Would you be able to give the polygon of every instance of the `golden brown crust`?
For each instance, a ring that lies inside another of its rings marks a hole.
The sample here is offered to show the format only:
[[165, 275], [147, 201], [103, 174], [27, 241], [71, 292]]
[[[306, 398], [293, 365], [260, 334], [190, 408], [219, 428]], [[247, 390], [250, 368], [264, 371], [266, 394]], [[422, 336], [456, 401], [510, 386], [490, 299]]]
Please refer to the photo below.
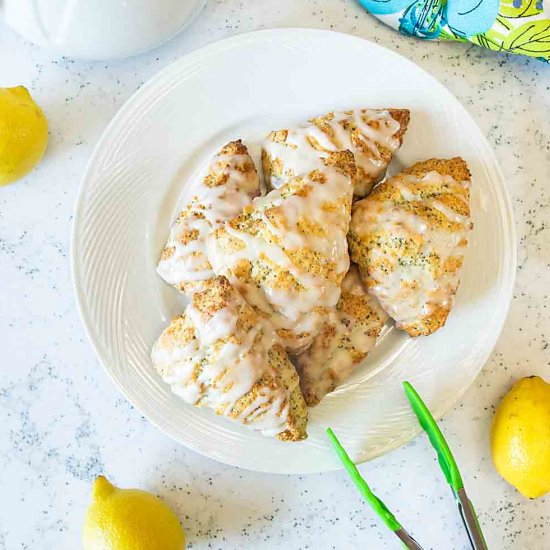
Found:
[[[211, 166], [207, 175], [203, 178], [203, 182], [206, 187], [212, 188], [224, 185], [228, 182], [231, 176], [230, 165], [230, 159], [235, 163], [232, 167], [232, 169], [243, 174], [255, 174], [256, 170], [253, 162], [248, 153], [247, 147], [239, 139], [228, 143], [217, 153], [217, 158], [223, 157], [227, 157], [226, 161]], [[238, 159], [238, 162], [234, 162]]]
[[407, 131], [410, 120], [410, 110], [405, 109], [387, 108], [388, 111], [393, 119], [397, 121], [400, 125], [400, 130], [394, 135], [399, 141], [402, 145], [404, 135]]
[[460, 157], [454, 157], [450, 159], [443, 159], [433, 158], [416, 163], [402, 172], [406, 174], [411, 174], [422, 177], [429, 172], [434, 171], [444, 176], [450, 176], [457, 181], [469, 181], [471, 178], [471, 174], [465, 160]]
[[422, 336], [427, 336], [435, 332], [444, 326], [450, 312], [450, 307], [437, 307], [432, 310], [430, 314], [419, 318], [418, 320], [412, 323], [400, 325], [399, 328], [403, 330], [413, 337]]
[[248, 153], [247, 147], [244, 145], [240, 139], [227, 143], [220, 151], [220, 154], [227, 155], [247, 155]]
[[326, 166], [334, 166], [337, 171], [351, 178], [355, 177], [356, 171], [356, 166], [354, 156], [352, 152], [348, 150], [344, 150], [346, 151], [331, 152], [323, 161]]
[[295, 369], [282, 346], [275, 345], [270, 352], [270, 360], [277, 368], [283, 382], [287, 388], [293, 387], [290, 397], [289, 403], [288, 420], [287, 419], [288, 428], [284, 431], [278, 434], [277, 438], [283, 441], [300, 441], [307, 438], [307, 430], [308, 410], [299, 386], [299, 380]]
[[277, 438], [282, 441], [300, 441], [307, 439], [308, 435], [306, 430], [308, 414], [307, 407], [299, 385], [294, 388], [291, 394], [290, 401], [290, 407], [288, 415], [288, 422], [289, 428], [277, 435]]
[[163, 342], [164, 345], [168, 346], [172, 346], [177, 343], [186, 344], [194, 338], [194, 329], [189, 319], [184, 314], [179, 316], [175, 317], [167, 328], [162, 334], [159, 340]]
[[234, 291], [226, 278], [222, 276], [218, 276], [204, 282], [204, 288], [200, 291], [195, 293], [192, 298], [194, 307], [202, 313], [212, 316], [218, 311], [226, 307]]

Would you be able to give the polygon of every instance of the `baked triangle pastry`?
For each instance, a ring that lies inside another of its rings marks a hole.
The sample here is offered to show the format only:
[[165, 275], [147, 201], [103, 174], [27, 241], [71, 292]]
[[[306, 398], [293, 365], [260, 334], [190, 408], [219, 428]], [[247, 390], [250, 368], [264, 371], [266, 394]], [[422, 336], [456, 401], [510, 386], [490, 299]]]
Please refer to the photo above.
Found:
[[310, 348], [296, 357], [295, 362], [300, 378], [300, 384], [307, 406], [316, 406], [325, 395], [347, 380], [374, 347], [378, 337], [388, 318], [376, 299], [368, 294], [361, 283], [357, 266], [353, 263], [343, 281], [341, 295], [336, 307], [329, 312], [320, 332], [315, 338]]
[[183, 209], [172, 226], [167, 242], [162, 252], [157, 271], [163, 279], [183, 292], [189, 293], [202, 286], [201, 282], [215, 276], [206, 254], [206, 238], [214, 228], [237, 214], [260, 192], [258, 175], [253, 162], [245, 145], [239, 140], [226, 144], [213, 158], [192, 189], [192, 198]]
[[252, 306], [270, 319], [286, 348], [295, 354], [306, 349], [320, 330], [327, 311], [336, 305], [340, 296], [341, 283], [350, 265], [346, 238], [351, 214], [352, 180], [355, 170], [353, 155], [349, 151], [332, 153], [311, 163], [309, 170], [291, 179], [288, 183], [262, 197], [258, 197], [237, 216], [226, 222], [211, 234], [208, 241], [208, 255], [216, 273], [226, 276]]
[[429, 335], [443, 326], [451, 309], [459, 283], [460, 271], [468, 242], [468, 233], [471, 228], [469, 200], [471, 176], [466, 163], [461, 157], [449, 159], [432, 159], [418, 163], [377, 186], [368, 197], [355, 203], [348, 237], [351, 259], [359, 265], [362, 279], [370, 293], [377, 298], [384, 310], [395, 320], [396, 326], [414, 336]]
[[410, 119], [410, 112], [405, 109], [357, 109], [355, 110], [331, 112], [325, 115], [310, 119], [307, 125], [301, 127], [272, 131], [262, 143], [262, 164], [265, 178], [271, 188], [277, 188], [286, 183], [292, 178], [305, 172], [317, 156], [323, 157], [332, 152], [350, 150], [355, 156], [356, 172], [353, 179], [355, 197], [363, 197], [369, 193], [373, 186], [383, 178], [394, 153], [400, 147]]
[[215, 277], [203, 282], [202, 288], [195, 291], [184, 314], [174, 319], [161, 335], [153, 347], [152, 360], [156, 369], [175, 394], [191, 405], [210, 408], [218, 414], [262, 433], [286, 441], [297, 441], [306, 438], [307, 408], [299, 388], [298, 376], [269, 322], [255, 311], [229, 283], [225, 277]]

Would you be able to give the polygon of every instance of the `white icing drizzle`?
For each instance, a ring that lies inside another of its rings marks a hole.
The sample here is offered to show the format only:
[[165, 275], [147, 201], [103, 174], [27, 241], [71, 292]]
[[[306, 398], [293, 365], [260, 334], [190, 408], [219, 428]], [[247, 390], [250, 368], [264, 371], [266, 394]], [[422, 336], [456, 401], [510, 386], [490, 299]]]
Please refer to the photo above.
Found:
[[[363, 272], [370, 292], [376, 296], [387, 313], [395, 320], [398, 327], [406, 326], [431, 313], [438, 307], [450, 310], [459, 282], [459, 269], [444, 269], [446, 262], [462, 262], [468, 242], [468, 233], [471, 227], [469, 217], [459, 214], [438, 199], [438, 193], [422, 197], [419, 192], [425, 186], [437, 186], [440, 193], [452, 194], [453, 198], [464, 203], [468, 212], [469, 181], [458, 182], [450, 176], [431, 171], [421, 177], [410, 174], [399, 174], [385, 183], [398, 189], [406, 203], [422, 204], [442, 214], [444, 223], [454, 223], [452, 229], [444, 228], [435, 221], [429, 221], [405, 208], [399, 202], [375, 200], [376, 191], [369, 197], [355, 204], [350, 230], [359, 240], [366, 241], [375, 235], [379, 236], [377, 242], [369, 248], [366, 268]], [[391, 246], [405, 246], [414, 242], [414, 252], [398, 252]]]
[[387, 110], [356, 109], [352, 111], [336, 112], [311, 120], [307, 126], [289, 130], [284, 142], [276, 135], [280, 132], [272, 132], [262, 144], [262, 153], [276, 169], [277, 174], [270, 173], [268, 182], [272, 188], [277, 188], [289, 181], [292, 177], [305, 173], [312, 160], [320, 156], [325, 156], [330, 152], [348, 150], [353, 151], [358, 172], [354, 179], [355, 195], [364, 196], [376, 182], [382, 178], [387, 167], [387, 161], [382, 158], [379, 151], [379, 146], [393, 153], [400, 147], [400, 141], [395, 137], [401, 127], [399, 122], [395, 120]]
[[[187, 307], [183, 316], [174, 320], [154, 345], [152, 353], [153, 364], [165, 382], [171, 386], [172, 391], [189, 404], [208, 407], [220, 414], [260, 431], [265, 435], [275, 435], [287, 429], [290, 395], [294, 387], [285, 387], [276, 366], [270, 360], [269, 353], [278, 340], [270, 323], [254, 313], [237, 291], [228, 285], [229, 292], [213, 311], [198, 308], [194, 299]], [[246, 396], [251, 398], [249, 404], [236, 406], [239, 400]], [[206, 282], [206, 288], [212, 288], [219, 283], [217, 278]], [[254, 316], [252, 326], [243, 321], [244, 316]], [[190, 335], [182, 336], [183, 331], [176, 329], [182, 325], [190, 331]]]
[[[206, 254], [206, 239], [211, 230], [238, 213], [259, 193], [259, 178], [249, 153], [228, 154], [223, 151], [233, 144], [228, 144], [215, 156], [200, 177], [190, 183], [192, 187], [192, 199], [182, 211], [172, 226], [163, 254], [156, 270], [164, 280], [182, 290], [186, 283], [206, 280], [215, 276]], [[211, 186], [207, 185], [208, 175], [227, 178], [223, 184]]]
[[301, 380], [301, 386], [308, 405], [315, 405], [328, 393], [347, 380], [374, 347], [378, 336], [387, 320], [387, 316], [374, 297], [367, 294], [360, 280], [359, 273], [356, 265], [352, 264], [342, 284], [342, 294], [336, 309], [330, 311], [322, 330], [314, 340], [310, 348], [296, 358], [296, 364]]
[[[208, 241], [208, 255], [216, 273], [225, 275], [238, 288], [249, 303], [269, 316], [276, 329], [284, 329], [292, 333], [289, 338], [282, 337], [286, 348], [296, 351], [306, 348], [320, 329], [325, 315], [315, 308], [335, 307], [340, 295], [340, 282], [349, 267], [346, 236], [349, 227], [352, 190], [350, 177], [340, 172], [333, 166], [326, 166], [319, 156], [310, 156], [308, 164], [303, 164], [304, 174], [290, 182], [288, 186], [271, 191], [267, 196], [253, 199], [250, 217], [260, 221], [262, 232], [254, 235], [234, 227], [230, 222], [226, 222], [220, 231], [212, 233]], [[237, 266], [243, 259], [253, 263], [269, 262], [271, 270], [278, 270], [296, 280], [299, 287], [278, 285], [268, 278], [259, 282], [245, 280], [237, 274]], [[316, 254], [313, 263], [325, 264], [330, 261], [334, 266], [335, 275], [331, 281], [322, 274], [314, 272], [316, 265], [307, 265], [289, 255], [300, 250]], [[238, 251], [230, 250], [226, 243], [229, 236], [239, 241], [245, 245]], [[312, 170], [317, 170], [325, 176], [325, 183], [320, 183], [310, 178]], [[313, 230], [303, 229], [314, 225], [321, 234], [314, 234]], [[304, 338], [298, 336], [303, 333], [308, 333]]]

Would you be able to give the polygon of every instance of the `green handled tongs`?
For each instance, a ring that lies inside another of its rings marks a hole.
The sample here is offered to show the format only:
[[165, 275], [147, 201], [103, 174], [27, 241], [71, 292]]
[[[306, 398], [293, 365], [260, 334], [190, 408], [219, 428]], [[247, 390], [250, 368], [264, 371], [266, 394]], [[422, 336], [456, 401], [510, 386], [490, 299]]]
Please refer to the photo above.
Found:
[[424, 550], [403, 527], [381, 500], [375, 495], [360, 474], [356, 466], [350, 458], [334, 434], [331, 428], [327, 428], [327, 433], [341, 461], [345, 467], [350, 477], [365, 500], [382, 520], [387, 527], [397, 535], [402, 542], [404, 547], [413, 550]]
[[[452, 490], [464, 524], [466, 528], [471, 545], [474, 550], [488, 550], [473, 506], [466, 493], [460, 472], [448, 445], [435, 420], [427, 407], [410, 383], [403, 382], [404, 391], [421, 426], [428, 435], [430, 441], [438, 456], [438, 461], [446, 479]], [[403, 546], [412, 550], [422, 550], [422, 548], [402, 526], [380, 499], [373, 493], [340, 443], [329, 427], [327, 433], [341, 461], [345, 467], [350, 477], [363, 497], [389, 529], [393, 531], [402, 542]]]

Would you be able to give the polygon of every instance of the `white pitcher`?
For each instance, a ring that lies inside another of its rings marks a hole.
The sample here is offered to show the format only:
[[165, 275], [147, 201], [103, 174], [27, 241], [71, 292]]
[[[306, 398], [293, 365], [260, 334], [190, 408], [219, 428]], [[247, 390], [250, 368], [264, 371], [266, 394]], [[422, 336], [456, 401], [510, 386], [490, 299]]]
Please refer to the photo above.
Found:
[[154, 48], [180, 31], [200, 10], [204, 5], [206, 0], [0, 0], [0, 16], [8, 24], [27, 39], [60, 55], [78, 58], [95, 59], [121, 58]]

